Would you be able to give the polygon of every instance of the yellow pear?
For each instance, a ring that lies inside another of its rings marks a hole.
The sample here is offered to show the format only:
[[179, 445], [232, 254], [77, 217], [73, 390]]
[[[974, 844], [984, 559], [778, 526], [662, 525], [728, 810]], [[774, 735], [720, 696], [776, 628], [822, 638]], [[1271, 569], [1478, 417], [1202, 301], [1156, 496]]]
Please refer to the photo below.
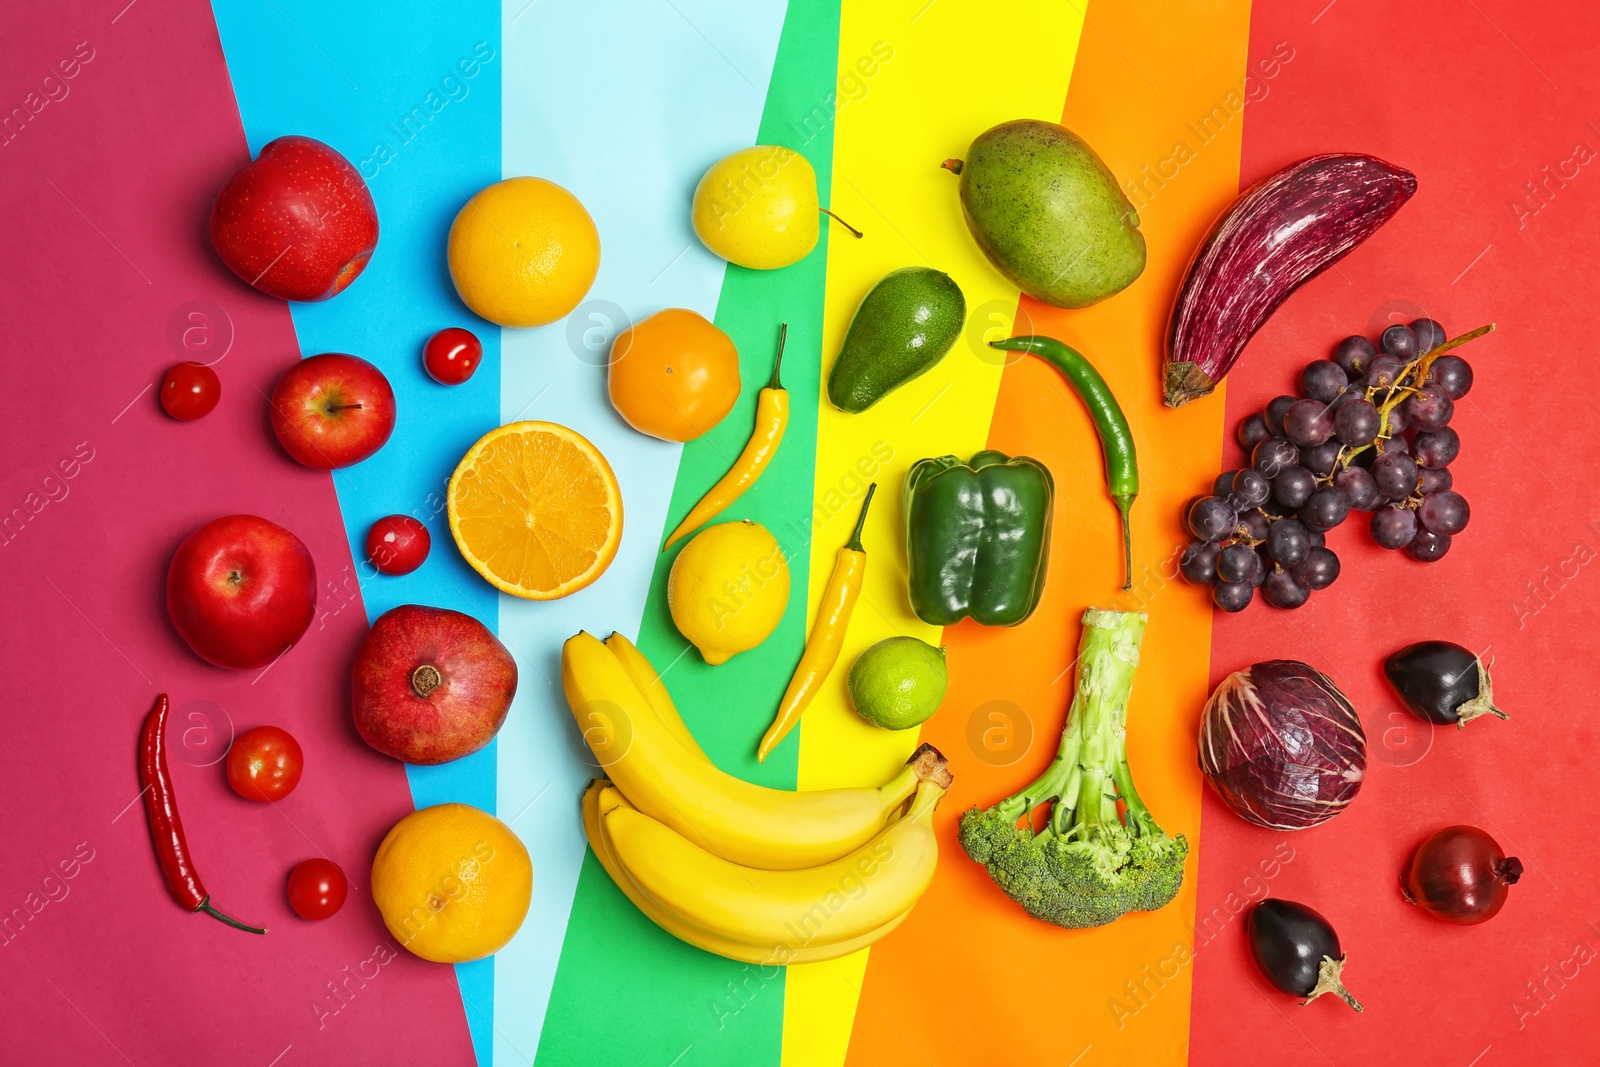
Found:
[[709, 250], [726, 260], [751, 269], [779, 269], [801, 260], [815, 247], [819, 234], [819, 203], [815, 172], [805, 156], [782, 146], [759, 145], [734, 152], [713, 165], [702, 178], [694, 193], [692, 219], [695, 231]]

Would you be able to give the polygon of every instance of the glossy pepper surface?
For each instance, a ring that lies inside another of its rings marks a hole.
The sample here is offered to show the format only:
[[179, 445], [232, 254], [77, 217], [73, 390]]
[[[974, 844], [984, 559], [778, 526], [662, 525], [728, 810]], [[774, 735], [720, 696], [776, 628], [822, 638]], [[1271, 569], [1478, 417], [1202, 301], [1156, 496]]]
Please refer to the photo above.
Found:
[[158, 696], [142, 727], [139, 752], [139, 773], [147, 819], [158, 862], [170, 894], [183, 907], [192, 913], [203, 912], [230, 926], [252, 933], [265, 934], [267, 930], [243, 923], [221, 912], [213, 906], [190, 856], [177, 806], [166, 758], [164, 735], [170, 704], [167, 694]]
[[674, 543], [721, 513], [751, 487], [770, 464], [780, 445], [789, 420], [789, 392], [781, 385], [780, 372], [787, 331], [785, 322], [781, 326], [772, 375], [769, 383], [758, 395], [754, 429], [741, 454], [727, 473], [705, 494], [668, 538], [663, 547], [663, 552]]
[[1008, 626], [1023, 622], [1037, 606], [1045, 585], [1054, 495], [1053, 479], [1045, 465], [1034, 459], [986, 449], [965, 462], [952, 455], [915, 462], [907, 476], [905, 492], [910, 603], [918, 617], [931, 625], [948, 626], [969, 617], [983, 625]]
[[877, 484], [872, 482], [865, 495], [850, 540], [840, 549], [801, 658], [785, 692], [774, 720], [759, 743], [757, 757], [761, 763], [771, 751], [793, 728], [827, 679], [838, 659], [855, 605], [859, 599], [867, 559], [861, 536]]

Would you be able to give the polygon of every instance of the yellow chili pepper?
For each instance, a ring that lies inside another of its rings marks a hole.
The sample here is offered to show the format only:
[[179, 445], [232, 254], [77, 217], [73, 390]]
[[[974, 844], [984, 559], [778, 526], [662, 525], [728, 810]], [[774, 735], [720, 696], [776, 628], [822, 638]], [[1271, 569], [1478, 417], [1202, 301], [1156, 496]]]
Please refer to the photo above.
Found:
[[866, 556], [860, 538], [876, 485], [869, 486], [850, 540], [839, 551], [804, 651], [783, 697], [776, 717], [759, 744], [758, 761], [763, 762], [768, 754], [795, 726], [837, 662], [854, 607], [859, 597], [866, 565]]
[[780, 371], [787, 329], [786, 323], [781, 326], [776, 357], [770, 383], [759, 392], [753, 433], [733, 466], [702, 498], [667, 539], [662, 551], [727, 508], [755, 483], [773, 458], [783, 438], [789, 418], [789, 394], [780, 384]]

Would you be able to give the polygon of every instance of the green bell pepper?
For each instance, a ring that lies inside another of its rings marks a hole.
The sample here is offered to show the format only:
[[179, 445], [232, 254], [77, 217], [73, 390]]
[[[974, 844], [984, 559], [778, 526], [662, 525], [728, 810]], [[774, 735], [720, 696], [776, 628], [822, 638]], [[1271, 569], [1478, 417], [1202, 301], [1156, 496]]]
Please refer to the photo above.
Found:
[[1053, 479], [1047, 468], [1035, 459], [985, 450], [963, 463], [954, 456], [921, 459], [909, 469], [905, 487], [910, 602], [917, 616], [931, 625], [948, 626], [967, 616], [984, 625], [1014, 626], [1028, 618], [1039, 602], [1045, 585], [1053, 506]]

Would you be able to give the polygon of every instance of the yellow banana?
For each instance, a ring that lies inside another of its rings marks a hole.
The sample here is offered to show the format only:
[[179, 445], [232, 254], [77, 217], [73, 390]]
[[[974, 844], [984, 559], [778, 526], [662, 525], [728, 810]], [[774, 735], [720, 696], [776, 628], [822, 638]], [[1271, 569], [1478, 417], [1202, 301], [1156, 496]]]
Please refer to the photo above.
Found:
[[573, 715], [601, 766], [639, 811], [673, 829], [699, 847], [729, 862], [770, 870], [790, 870], [818, 866], [851, 852], [877, 835], [924, 777], [949, 776], [937, 751], [925, 745], [891, 781], [881, 787], [799, 791], [765, 788], [729, 775], [681, 743], [654, 712], [611, 649], [591, 635], [582, 632], [565, 642], [562, 657], [562, 684]]
[[747, 963], [768, 966], [822, 962], [864, 949], [899, 926], [910, 912], [903, 912], [866, 936], [842, 942], [807, 945], [796, 950], [780, 945], [763, 946], [712, 934], [680, 921], [665, 913], [643, 894], [617, 862], [609, 840], [604, 833], [602, 795], [609, 794], [608, 801], [613, 807], [627, 802], [605, 779], [592, 781], [583, 798], [583, 822], [590, 845], [605, 870], [634, 905], [664, 931], [685, 942], [708, 952]]
[[604, 643], [612, 652], [647, 702], [670, 732], [693, 753], [704, 757], [704, 753], [681, 717], [666, 686], [649, 661], [627, 637], [615, 631]]
[[864, 937], [912, 907], [932, 880], [939, 852], [930, 817], [946, 786], [923, 780], [908, 814], [854, 851], [831, 862], [803, 870], [770, 871], [735, 864], [702, 850], [667, 826], [637, 810], [619, 804], [602, 816], [603, 829], [618, 862], [647, 898], [669, 916], [722, 938], [797, 950], [823, 941], [838, 942]]

